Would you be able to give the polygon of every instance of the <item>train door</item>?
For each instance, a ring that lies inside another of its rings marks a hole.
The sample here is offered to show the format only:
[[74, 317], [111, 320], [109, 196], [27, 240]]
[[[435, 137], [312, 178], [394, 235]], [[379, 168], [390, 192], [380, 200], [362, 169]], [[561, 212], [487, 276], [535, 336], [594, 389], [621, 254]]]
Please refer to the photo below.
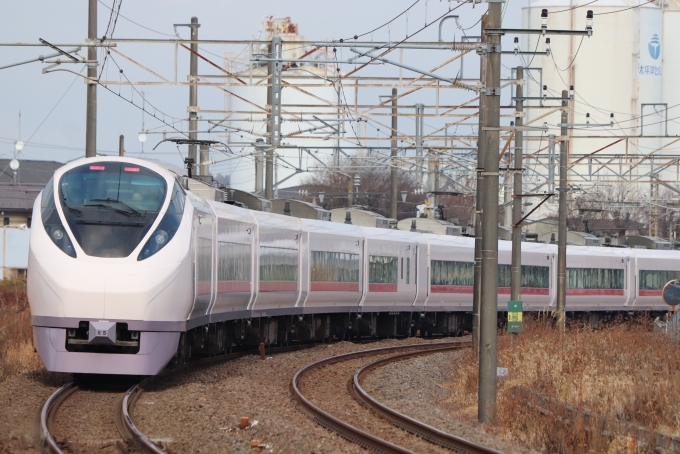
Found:
[[205, 212], [197, 211], [197, 215], [194, 219], [194, 236], [195, 259], [194, 274], [195, 284], [194, 291], [195, 293], [194, 306], [189, 319], [205, 316], [207, 314], [212, 302], [213, 296], [213, 265], [214, 261], [213, 250], [213, 216]]

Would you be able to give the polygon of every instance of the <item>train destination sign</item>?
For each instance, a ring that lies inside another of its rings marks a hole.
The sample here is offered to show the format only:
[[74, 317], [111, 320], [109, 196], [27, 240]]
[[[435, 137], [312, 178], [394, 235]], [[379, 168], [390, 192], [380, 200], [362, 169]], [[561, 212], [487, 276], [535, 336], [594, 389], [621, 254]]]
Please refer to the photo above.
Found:
[[662, 298], [664, 302], [668, 305], [673, 306], [677, 306], [680, 302], [680, 280], [672, 280], [665, 284], [662, 293]]

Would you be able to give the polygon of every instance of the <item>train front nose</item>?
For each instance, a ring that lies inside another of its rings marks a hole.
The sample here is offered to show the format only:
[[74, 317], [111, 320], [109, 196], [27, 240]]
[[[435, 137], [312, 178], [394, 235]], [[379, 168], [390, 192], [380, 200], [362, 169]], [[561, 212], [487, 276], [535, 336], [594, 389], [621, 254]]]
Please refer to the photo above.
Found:
[[[39, 211], [44, 229], [35, 228], [32, 234], [29, 264], [29, 298], [33, 315], [35, 345], [49, 371], [67, 372], [151, 375], [159, 372], [175, 353], [186, 315], [171, 307], [165, 313], [157, 308], [159, 295], [164, 295], [165, 306], [173, 300], [166, 294], [179, 294], [173, 285], [185, 260], [170, 253], [165, 246], [171, 241], [181, 222], [184, 205], [183, 193], [175, 181], [141, 165], [111, 160], [89, 161], [57, 173], [33, 209]], [[156, 307], [150, 315], [149, 306]], [[164, 248], [164, 254], [155, 255]]]

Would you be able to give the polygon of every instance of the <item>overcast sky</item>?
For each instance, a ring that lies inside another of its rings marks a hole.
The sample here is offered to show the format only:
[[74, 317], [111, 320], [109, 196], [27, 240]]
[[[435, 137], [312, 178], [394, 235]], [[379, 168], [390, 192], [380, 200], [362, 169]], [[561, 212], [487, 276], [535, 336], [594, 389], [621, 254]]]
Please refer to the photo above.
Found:
[[[201, 25], [199, 39], [256, 39], [263, 15], [290, 16], [305, 39], [322, 40], [345, 38], [366, 32], [388, 21], [412, 4], [416, 0], [348, 0], [335, 2], [314, 0], [189, 1], [177, 0], [152, 0], [138, 1], [122, 0], [121, 15], [155, 31], [147, 30], [121, 17], [117, 21], [114, 38], [164, 38], [157, 32], [172, 35], [174, 23], [187, 23], [192, 16], [197, 16]], [[19, 158], [54, 160], [64, 162], [84, 155], [85, 129], [85, 85], [82, 79], [67, 72], [41, 73], [46, 64], [36, 63], [0, 70], [0, 158], [12, 157], [15, 139], [30, 140]], [[0, 30], [0, 43], [20, 42], [37, 43], [39, 37], [54, 43], [82, 43], [87, 36], [87, 0], [26, 0], [19, 2], [3, 2], [3, 26]], [[119, 134], [125, 134], [127, 151], [139, 152], [141, 145], [136, 136], [142, 127], [142, 111], [99, 87], [98, 92], [98, 151], [113, 153], [117, 151]], [[374, 40], [400, 39], [424, 25], [459, 4], [442, 0], [421, 0], [411, 10], [388, 27], [384, 27], [372, 35]], [[120, 50], [167, 77], [172, 77], [174, 52], [172, 45], [122, 44]], [[146, 98], [164, 112], [175, 117], [186, 117], [188, 87], [155, 86], [146, 89]], [[52, 53], [50, 49], [35, 47], [0, 47], [0, 66]], [[474, 9], [468, 4], [456, 9], [463, 27], [473, 26], [488, 7], [479, 3]], [[522, 4], [515, 0], [508, 4], [503, 26], [520, 27]], [[102, 0], [99, 5], [98, 33], [103, 35], [109, 20], [112, 0]], [[116, 61], [132, 79], [154, 80], [126, 60], [116, 56]], [[199, 91], [200, 107], [223, 104], [223, 97], [202, 87]], [[180, 51], [179, 80], [186, 80], [189, 53]], [[436, 23], [418, 35], [417, 40], [437, 40], [437, 27]], [[103, 78], [117, 79], [119, 75], [116, 67], [108, 63]], [[426, 53], [408, 62], [429, 67]], [[206, 51], [222, 56], [223, 46], [205, 46]], [[447, 40], [462, 33], [449, 24]], [[199, 63], [199, 74], [211, 73], [209, 66]], [[160, 125], [147, 117], [145, 127], [155, 127]], [[166, 150], [157, 156], [164, 160], [172, 150]], [[181, 36], [188, 39], [188, 28], [180, 29]], [[68, 65], [67, 69], [81, 71], [80, 65]], [[480, 34], [478, 24], [468, 34]], [[151, 140], [145, 144], [146, 152], [152, 147]], [[470, 57], [469, 67], [478, 66]], [[135, 95], [127, 87], [127, 98]]]

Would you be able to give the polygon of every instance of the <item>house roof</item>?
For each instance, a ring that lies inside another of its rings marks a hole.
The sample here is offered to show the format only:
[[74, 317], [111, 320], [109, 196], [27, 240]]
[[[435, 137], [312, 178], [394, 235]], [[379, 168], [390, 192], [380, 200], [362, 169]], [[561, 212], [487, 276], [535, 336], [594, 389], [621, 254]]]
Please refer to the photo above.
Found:
[[0, 211], [12, 211], [29, 212], [32, 210], [35, 199], [45, 186], [44, 184], [26, 184], [16, 185], [5, 183], [0, 183]]
[[[20, 166], [17, 172], [17, 182], [20, 184], [39, 184], [44, 187], [53, 175], [56, 170], [64, 165], [63, 163], [52, 161], [26, 160], [20, 160]], [[12, 183], [14, 180], [14, 173], [9, 166], [11, 159], [0, 159], [0, 183]]]

